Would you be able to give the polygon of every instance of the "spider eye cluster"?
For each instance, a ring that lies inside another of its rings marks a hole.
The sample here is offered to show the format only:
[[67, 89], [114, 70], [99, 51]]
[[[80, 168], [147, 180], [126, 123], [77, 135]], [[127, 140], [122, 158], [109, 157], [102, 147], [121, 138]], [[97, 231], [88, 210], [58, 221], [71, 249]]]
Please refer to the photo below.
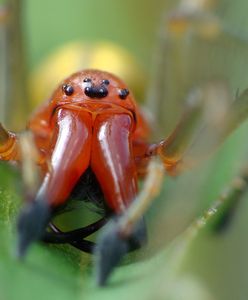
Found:
[[66, 94], [64, 95], [71, 96], [74, 92], [74, 87], [73, 89], [72, 85], [68, 84], [63, 84], [62, 87], [62, 91]]
[[84, 83], [88, 83], [84, 90], [85, 94], [86, 95], [91, 98], [93, 98], [100, 99], [106, 97], [108, 94], [107, 84], [108, 85], [110, 84], [110, 81], [107, 79], [103, 79], [99, 85], [92, 83], [92, 79], [88, 77], [87, 77], [83, 79], [83, 80]]
[[100, 99], [106, 97], [108, 94], [108, 90], [103, 86], [99, 87], [95, 87], [91, 86], [92, 87], [86, 87], [85, 90], [84, 89], [86, 95], [91, 98], [98, 98]]
[[[107, 79], [103, 79], [99, 85], [97, 85], [93, 84], [92, 79], [86, 76], [83, 80], [84, 83], [88, 83], [84, 90], [85, 93], [88, 97], [93, 98], [99, 98], [99, 99], [103, 98], [107, 96], [109, 91], [108, 90], [107, 86], [110, 85], [110, 81]], [[62, 85], [62, 89], [63, 93], [67, 96], [71, 96], [74, 92], [74, 87], [70, 84], [66, 83]], [[120, 99], [124, 100], [128, 97], [129, 93], [129, 90], [125, 88], [118, 90], [118, 95]]]

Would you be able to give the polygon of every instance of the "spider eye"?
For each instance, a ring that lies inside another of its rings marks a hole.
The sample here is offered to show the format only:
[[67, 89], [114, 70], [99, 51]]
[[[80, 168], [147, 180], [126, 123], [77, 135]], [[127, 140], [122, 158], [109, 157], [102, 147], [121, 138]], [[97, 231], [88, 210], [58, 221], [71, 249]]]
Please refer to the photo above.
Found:
[[125, 100], [129, 94], [129, 90], [127, 89], [120, 89], [119, 92], [119, 97], [123, 100]]
[[105, 80], [102, 80], [102, 83], [106, 85], [109, 85], [110, 83], [111, 82], [107, 79], [103, 79]]
[[62, 87], [63, 92], [68, 96], [72, 95], [74, 91], [74, 88], [69, 84], [63, 84]]
[[89, 82], [93, 81], [89, 78], [87, 77], [83, 79], [83, 82]]
[[91, 98], [96, 98], [100, 99], [106, 97], [108, 95], [108, 91], [106, 87], [104, 86], [96, 87], [90, 86], [92, 87], [86, 87], [85, 90], [84, 89], [86, 95]]

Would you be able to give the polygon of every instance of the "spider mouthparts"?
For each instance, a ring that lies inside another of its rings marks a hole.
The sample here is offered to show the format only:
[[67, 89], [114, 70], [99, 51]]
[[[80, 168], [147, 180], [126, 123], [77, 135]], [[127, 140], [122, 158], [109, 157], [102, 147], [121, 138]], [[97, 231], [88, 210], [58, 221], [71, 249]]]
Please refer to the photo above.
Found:
[[17, 250], [16, 254], [18, 258], [23, 258], [25, 255], [29, 247], [33, 242], [38, 240], [42, 238], [51, 215], [51, 209], [47, 202], [39, 199], [39, 200], [26, 204], [19, 217], [17, 227], [18, 235]]
[[104, 286], [109, 276], [125, 254], [129, 251], [129, 244], [128, 240], [122, 238], [119, 233], [118, 228], [116, 225], [116, 221], [112, 219], [106, 226], [102, 232], [98, 241], [97, 245], [95, 249], [96, 265], [96, 275], [97, 285]]
[[136, 250], [146, 243], [147, 238], [147, 234], [144, 219], [138, 221], [133, 231], [129, 236], [122, 236], [120, 233], [120, 227], [118, 222], [118, 218], [111, 220], [104, 228], [99, 237], [95, 251], [95, 255], [96, 259], [95, 263], [96, 269], [96, 281], [99, 286], [104, 286], [113, 270], [119, 263], [124, 256], [126, 254], [130, 251]]

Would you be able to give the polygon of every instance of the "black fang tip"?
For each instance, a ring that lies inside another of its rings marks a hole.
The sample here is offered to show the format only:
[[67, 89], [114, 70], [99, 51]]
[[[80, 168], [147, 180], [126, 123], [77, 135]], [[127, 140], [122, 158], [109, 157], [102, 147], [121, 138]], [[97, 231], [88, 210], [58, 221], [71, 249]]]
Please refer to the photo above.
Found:
[[112, 272], [114, 268], [118, 265], [123, 256], [129, 251], [129, 241], [121, 237], [118, 231], [118, 227], [115, 220], [111, 220], [106, 226], [100, 235], [97, 245], [94, 252], [95, 252], [96, 262], [95, 260], [96, 273], [96, 277], [97, 285], [104, 286], [109, 276]]
[[119, 263], [125, 254], [129, 252], [137, 249], [146, 244], [147, 239], [147, 235], [146, 226], [143, 218], [136, 224], [133, 231], [130, 235], [131, 236], [123, 237], [119, 234], [118, 217], [117, 219], [113, 219], [106, 225], [101, 233], [99, 238], [94, 252], [96, 259], [95, 263], [96, 273], [96, 281], [99, 286], [104, 286], [113, 270]]
[[51, 209], [47, 202], [38, 200], [38, 201], [30, 202], [24, 207], [18, 219], [17, 227], [18, 235], [17, 253], [17, 257], [20, 258], [24, 257], [30, 245], [35, 241], [41, 239], [45, 231], [47, 225], [51, 216]]

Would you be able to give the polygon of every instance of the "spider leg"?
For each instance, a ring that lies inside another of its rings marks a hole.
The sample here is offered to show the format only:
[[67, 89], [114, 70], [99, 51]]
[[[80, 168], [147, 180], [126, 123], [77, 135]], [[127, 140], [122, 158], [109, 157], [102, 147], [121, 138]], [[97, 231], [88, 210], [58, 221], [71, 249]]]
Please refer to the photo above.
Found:
[[122, 215], [110, 220], [103, 230], [99, 237], [95, 251], [96, 259], [96, 267], [97, 283], [100, 285], [104, 285], [112, 271], [117, 265], [125, 254], [140, 247], [146, 242], [146, 229], [144, 221], [142, 218], [143, 214], [156, 196], [160, 189], [164, 172], [160, 161], [156, 159], [150, 162], [148, 173], [144, 183], [143, 190], [139, 193], [137, 197]]
[[218, 201], [223, 204], [222, 207], [222, 211], [219, 218], [216, 219], [213, 224], [213, 231], [217, 233], [222, 233], [226, 231], [230, 226], [234, 218], [239, 207], [241, 201], [248, 190], [248, 169], [247, 164], [238, 175], [234, 179], [231, 183], [226, 191], [220, 195]]
[[223, 50], [219, 57], [209, 55], [210, 51], [214, 50], [215, 41], [221, 39], [223, 30], [221, 21], [212, 9], [210, 2], [216, 1], [206, 0], [201, 1], [195, 0], [180, 0], [171, 11], [165, 10], [159, 27], [158, 34], [157, 48], [154, 57], [153, 65], [154, 67], [152, 81], [147, 99], [149, 109], [156, 118], [156, 120], [163, 131], [157, 128], [160, 133], [168, 135], [174, 127], [175, 123], [175, 116], [179, 116], [185, 96], [189, 93], [189, 90], [197, 86], [200, 82], [205, 82], [212, 78], [220, 78], [220, 73], [225, 75], [219, 62], [223, 56]]
[[8, 161], [13, 160], [18, 160], [20, 155], [19, 150], [17, 138], [16, 134], [13, 133], [6, 130], [0, 122], [0, 160], [4, 160]]
[[[191, 103], [189, 107], [188, 106], [175, 129], [169, 137], [160, 143], [156, 150], [163, 162], [167, 171], [171, 175], [176, 175], [185, 169], [190, 168], [198, 164], [216, 150], [225, 140], [248, 116], [248, 90], [246, 89], [229, 104], [225, 104], [220, 112], [216, 115], [213, 113], [209, 114], [208, 110], [215, 109], [215, 105], [209, 107], [209, 103], [214, 97], [213, 105], [218, 100], [221, 94], [223, 94], [223, 87], [209, 84], [207, 86], [198, 90], [198, 93], [194, 93], [196, 98], [193, 104]], [[205, 99], [199, 99], [204, 95]]]
[[[148, 99], [148, 106], [163, 129], [163, 137], [168, 137], [158, 145], [157, 152], [160, 156], [169, 174], [174, 175], [199, 163], [217, 148], [224, 140], [247, 116], [248, 98], [247, 91], [233, 99], [236, 89], [243, 85], [242, 80], [237, 83], [232, 76], [226, 76], [232, 72], [226, 62], [235, 49], [243, 53], [247, 53], [247, 45], [243, 37], [227, 26], [220, 16], [217, 11], [218, 1], [204, 0], [200, 1], [190, 0], [181, 0], [172, 11], [166, 11], [161, 21], [157, 51], [154, 63], [154, 75]], [[190, 100], [199, 101], [203, 104], [186, 104], [186, 108], [179, 122], [175, 125], [175, 116], [180, 116], [185, 96]], [[234, 75], [239, 76], [238, 70]], [[239, 69], [235, 64], [235, 70]], [[244, 69], [241, 64], [240, 69]]]

